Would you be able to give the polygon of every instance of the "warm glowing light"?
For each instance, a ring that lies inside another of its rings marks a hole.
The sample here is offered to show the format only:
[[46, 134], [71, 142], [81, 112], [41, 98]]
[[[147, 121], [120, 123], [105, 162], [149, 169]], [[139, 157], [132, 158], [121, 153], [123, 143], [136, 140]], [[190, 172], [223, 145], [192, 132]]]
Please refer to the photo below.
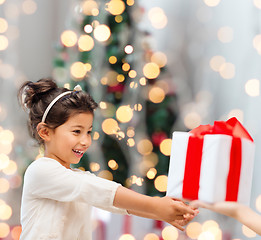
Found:
[[130, 234], [124, 234], [118, 239], [121, 240], [135, 240], [135, 238]]
[[239, 121], [243, 123], [244, 117], [244, 112], [240, 109], [232, 109], [228, 114], [227, 119], [229, 119], [233, 117], [236, 117]]
[[0, 223], [0, 238], [5, 238], [9, 235], [10, 231], [10, 228], [8, 224], [4, 223]]
[[212, 57], [210, 61], [210, 65], [211, 69], [217, 72], [219, 72], [220, 68], [226, 61], [224, 57], [222, 56], [215, 56], [213, 57]]
[[128, 127], [127, 132], [127, 136], [130, 137], [134, 137], [135, 133], [135, 131], [133, 127]]
[[159, 240], [159, 238], [156, 234], [152, 233], [149, 233], [145, 235], [144, 240]]
[[[130, 88], [135, 89], [139, 86], [138, 85], [136, 82], [132, 81], [130, 84]], [[134, 109], [136, 110], [135, 107]]]
[[96, 1], [90, 0], [85, 0], [83, 3], [82, 7], [83, 11], [84, 14], [86, 15], [90, 15], [97, 16], [99, 14], [98, 5]]
[[150, 98], [148, 99], [154, 103], [160, 103], [164, 100], [165, 96], [165, 93], [163, 89], [159, 87], [152, 87], [149, 91], [148, 97]]
[[245, 85], [245, 90], [248, 95], [252, 97], [255, 97], [260, 95], [260, 81], [257, 79], [251, 79], [247, 81]]
[[9, 42], [8, 44], [8, 40], [6, 36], [2, 35], [0, 35], [0, 51], [5, 50], [8, 46]]
[[116, 161], [112, 159], [113, 160], [111, 160], [108, 162], [108, 166], [113, 170], [117, 170], [118, 169], [118, 165]]
[[8, 220], [11, 216], [12, 214], [12, 210], [10, 206], [6, 204], [1, 204], [0, 207], [0, 219], [3, 220]]
[[99, 164], [95, 162], [91, 162], [90, 165], [90, 169], [92, 172], [96, 172], [100, 170], [100, 164]]
[[12, 175], [16, 173], [18, 167], [17, 166], [16, 162], [15, 162], [12, 160], [10, 160], [8, 166], [2, 170], [6, 175]]
[[128, 74], [130, 78], [135, 78], [137, 76], [137, 72], [135, 70], [131, 70], [131, 72], [130, 70]]
[[128, 71], [130, 69], [130, 65], [128, 63], [124, 63], [122, 66], [122, 68], [124, 71]]
[[153, 148], [153, 145], [151, 141], [147, 139], [143, 139], [139, 141], [137, 145], [137, 149], [140, 154], [144, 155], [148, 155], [152, 152]]
[[69, 83], [65, 83], [64, 86], [64, 88], [70, 89], [70, 84]]
[[160, 150], [164, 155], [169, 156], [170, 156], [171, 152], [171, 149], [172, 139], [164, 139], [160, 144]]
[[12, 229], [11, 233], [11, 237], [12, 235], [13, 240], [19, 240], [20, 238], [20, 237], [22, 230], [21, 226], [16, 226]]
[[176, 228], [172, 226], [168, 226], [164, 228], [162, 232], [162, 236], [164, 240], [177, 240], [179, 236], [179, 234], [177, 228]]
[[84, 26], [84, 31], [87, 33], [91, 33], [93, 31], [93, 27], [89, 24], [88, 24]]
[[129, 107], [131, 106], [127, 105], [125, 106], [121, 106], [117, 109], [116, 113], [116, 117], [119, 121], [124, 123], [128, 122], [132, 119], [133, 115], [133, 110]]
[[124, 49], [124, 50], [127, 54], [131, 54], [132, 53], [134, 49], [133, 50], [133, 46], [129, 45], [127, 45]]
[[96, 130], [93, 134], [93, 138], [91, 139], [95, 140], [98, 140], [100, 136], [100, 135]]
[[135, 1], [133, 0], [128, 0], [126, 1], [127, 5], [131, 6], [134, 5]]
[[228, 43], [232, 41], [234, 37], [234, 32], [232, 28], [227, 26], [225, 27], [221, 27], [218, 31], [217, 35], [219, 40], [224, 43]]
[[207, 232], [203, 232], [199, 235], [198, 240], [215, 240], [215, 238], [214, 234], [208, 231]]
[[10, 154], [10, 153], [12, 150], [12, 145], [11, 143], [3, 142], [0, 140], [0, 153], [6, 154], [6, 155]]
[[102, 128], [105, 133], [110, 135], [111, 134], [116, 134], [119, 129], [118, 122], [115, 120], [111, 118], [107, 118], [109, 119], [105, 119], [102, 124]]
[[85, 63], [84, 66], [85, 64], [86, 71], [90, 71], [92, 69], [92, 65], [89, 63]]
[[201, 116], [196, 112], [190, 112], [185, 116], [184, 121], [185, 126], [189, 129], [192, 129], [200, 125], [202, 120], [201, 121]]
[[133, 147], [135, 144], [135, 140], [133, 138], [129, 138], [127, 141], [127, 144], [129, 147]]
[[113, 180], [113, 176], [111, 172], [107, 170], [102, 170], [104, 171], [99, 172], [98, 176], [105, 179], [113, 181], [111, 180]]
[[261, 0], [253, 0], [253, 2], [254, 6], [258, 8], [259, 9], [261, 9]]
[[141, 111], [142, 109], [142, 105], [140, 104], [135, 104], [134, 106], [134, 110], [137, 111]]
[[115, 15], [115, 20], [118, 24], [119, 23], [123, 21], [123, 17], [121, 15], [117, 15], [116, 17]]
[[123, 82], [125, 79], [124, 75], [123, 74], [119, 74], [117, 77], [117, 81], [119, 82]]
[[102, 24], [100, 25], [99, 25], [95, 28], [93, 34], [94, 32], [94, 36], [98, 41], [103, 42], [107, 41], [110, 37], [111, 34], [110, 29], [107, 25]]
[[202, 226], [202, 230], [204, 231], [208, 231], [209, 229], [214, 227], [215, 228], [219, 228], [219, 226], [217, 222], [213, 220], [207, 220], [209, 221], [205, 221]]
[[117, 62], [117, 58], [115, 56], [111, 56], [109, 57], [109, 61], [111, 64], [115, 64]]
[[150, 9], [148, 13], [148, 17], [153, 27], [157, 29], [161, 29], [165, 27], [166, 26], [168, 21], [166, 16], [165, 13], [162, 8], [158, 7], [153, 7], [155, 8]]
[[118, 73], [115, 71], [112, 70], [108, 71], [103, 79], [104, 83], [105, 83], [110, 86], [114, 86], [118, 85], [117, 76], [118, 78]]
[[223, 77], [225, 79], [230, 79], [234, 78], [235, 74], [235, 65], [231, 63], [225, 63], [221, 65], [219, 72], [222, 78]]
[[186, 229], [186, 232], [189, 238], [193, 239], [197, 239], [199, 235], [200, 235], [202, 231], [202, 227], [200, 223], [198, 222], [191, 222], [193, 223], [189, 223]]
[[73, 77], [80, 80], [85, 77], [87, 71], [86, 68], [85, 64], [84, 64], [81, 62], [75, 62], [71, 65], [70, 70], [70, 72]]
[[10, 186], [9, 182], [7, 182], [9, 181], [3, 178], [0, 178], [0, 184], [1, 188], [0, 189], [0, 193], [5, 193], [9, 190]]
[[0, 33], [3, 33], [7, 31], [8, 27], [8, 23], [4, 18], [0, 18]]
[[207, 6], [212, 7], [213, 7], [217, 6], [220, 2], [222, 0], [204, 0], [204, 2]]
[[0, 5], [4, 3], [6, 1], [4, 0], [0, 0]]
[[25, 14], [30, 15], [35, 13], [37, 9], [37, 5], [35, 1], [31, 0], [26, 0], [24, 1], [23, 1], [22, 5], [22, 9]]
[[82, 51], [89, 51], [93, 49], [94, 45], [94, 41], [92, 37], [88, 35], [81, 35], [78, 41], [79, 50]]
[[168, 177], [165, 175], [161, 175], [157, 177], [154, 182], [154, 185], [157, 190], [161, 192], [166, 192], [167, 190], [167, 183]]
[[157, 63], [156, 64], [160, 67], [164, 67], [167, 63], [167, 59], [166, 55], [162, 52], [156, 52], [152, 54], [151, 58], [151, 62]]
[[256, 209], [260, 212], [261, 212], [261, 195], [259, 195], [256, 200], [256, 204], [254, 205], [256, 205]]
[[146, 78], [145, 77], [141, 77], [143, 78], [140, 78], [139, 83], [143, 86], [145, 86], [147, 82]]
[[148, 63], [143, 67], [143, 72], [144, 76], [148, 78], [149, 79], [154, 79], [158, 77], [160, 73], [160, 69], [158, 65], [156, 63], [152, 62]]
[[148, 177], [146, 178], [153, 179], [154, 179], [157, 173], [157, 170], [154, 168], [150, 168], [146, 175]]
[[255, 232], [244, 225], [242, 227], [242, 231], [245, 236], [249, 238], [251, 238], [256, 237], [256, 233]]
[[119, 15], [123, 13], [125, 9], [125, 3], [121, 0], [111, 0], [110, 2], [106, 4], [107, 8], [105, 9], [108, 11], [113, 15]]
[[116, 137], [120, 140], [123, 140], [121, 139], [125, 138], [125, 133], [123, 131], [119, 131], [118, 130], [117, 135]]
[[61, 40], [62, 44], [66, 46], [67, 47], [71, 47], [75, 46], [75, 45], [77, 42], [77, 36], [75, 32], [70, 30], [68, 30], [64, 31], [61, 35]]
[[1, 153], [0, 156], [0, 170], [4, 169], [5, 168], [9, 165], [9, 161], [10, 161], [8, 156], [4, 154]]

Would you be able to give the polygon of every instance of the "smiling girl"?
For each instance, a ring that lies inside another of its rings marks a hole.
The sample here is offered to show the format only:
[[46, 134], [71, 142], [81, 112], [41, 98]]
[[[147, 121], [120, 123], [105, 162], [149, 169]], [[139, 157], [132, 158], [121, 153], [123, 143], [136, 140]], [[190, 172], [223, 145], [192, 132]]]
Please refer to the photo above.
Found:
[[70, 91], [65, 88], [59, 88], [52, 79], [42, 79], [36, 82], [26, 82], [21, 86], [18, 94], [22, 106], [26, 108], [29, 113], [29, 119], [28, 124], [31, 135], [38, 143], [44, 147], [44, 157], [36, 160], [27, 168], [24, 178], [21, 212], [21, 219], [22, 231], [20, 240], [54, 239], [59, 240], [91, 240], [92, 229], [91, 224], [91, 207], [95, 206], [115, 213], [126, 214], [132, 214], [143, 217], [165, 221], [182, 230], [182, 226], [187, 223], [199, 212], [181, 201], [173, 199], [169, 197], [157, 198], [140, 194], [126, 188], [115, 182], [100, 178], [88, 172], [70, 168], [70, 164], [77, 164], [83, 155], [91, 145], [91, 134], [94, 114], [97, 104], [89, 95], [80, 89]]

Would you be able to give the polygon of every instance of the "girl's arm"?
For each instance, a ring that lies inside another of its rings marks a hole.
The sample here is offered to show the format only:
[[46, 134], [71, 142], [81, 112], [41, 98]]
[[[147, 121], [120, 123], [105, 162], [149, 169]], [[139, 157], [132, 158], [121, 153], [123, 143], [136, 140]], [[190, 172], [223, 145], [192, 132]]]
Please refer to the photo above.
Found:
[[161, 220], [167, 222], [181, 230], [185, 230], [180, 226], [185, 224], [195, 216], [198, 212], [191, 207], [184, 204], [183, 202], [174, 200], [169, 197], [158, 198], [160, 197], [152, 197], [140, 194], [121, 186], [117, 190], [115, 196], [113, 205], [116, 207], [125, 209], [131, 214], [152, 219]]
[[198, 201], [193, 201], [192, 203], [191, 201], [191, 206], [196, 207], [200, 207], [208, 209], [227, 216], [234, 218], [258, 234], [261, 235], [261, 215], [258, 214], [248, 207], [244, 205], [234, 202], [220, 202], [212, 204], [208, 204], [204, 202]]

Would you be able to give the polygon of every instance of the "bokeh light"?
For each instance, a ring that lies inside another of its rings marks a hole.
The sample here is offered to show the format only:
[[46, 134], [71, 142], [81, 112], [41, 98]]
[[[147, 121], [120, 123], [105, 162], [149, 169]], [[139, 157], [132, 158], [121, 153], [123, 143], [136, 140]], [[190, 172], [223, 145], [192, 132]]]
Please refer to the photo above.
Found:
[[261, 195], [259, 195], [256, 200], [255, 206], [256, 204], [256, 208], [260, 213], [261, 211]]
[[66, 46], [67, 47], [72, 47], [76, 45], [78, 37], [77, 39], [77, 37], [76, 33], [74, 31], [70, 30], [68, 30], [64, 31], [61, 35], [61, 40], [62, 44]]
[[12, 209], [9, 205], [5, 204], [1, 204], [0, 207], [0, 219], [2, 220], [6, 220], [10, 219], [10, 218], [12, 215]]
[[247, 81], [245, 85], [245, 90], [248, 95], [252, 97], [256, 97], [260, 95], [260, 81], [257, 79], [251, 79]]
[[158, 65], [156, 63], [152, 62], [145, 64], [145, 66], [143, 68], [143, 72], [144, 76], [148, 78], [149, 79], [154, 79], [158, 77], [160, 73], [160, 69]]
[[168, 177], [165, 175], [161, 175], [157, 177], [154, 182], [154, 185], [157, 190], [161, 192], [166, 192], [167, 190], [167, 185]]
[[106, 41], [110, 38], [111, 34], [110, 28], [106, 25], [104, 24], [100, 24], [102, 25], [99, 25], [95, 28], [93, 34], [94, 32], [94, 35], [95, 39], [96, 39], [101, 42], [105, 42]]
[[125, 3], [121, 0], [111, 0], [110, 2], [106, 4], [107, 8], [105, 9], [108, 11], [113, 15], [119, 15], [123, 13], [125, 9]]
[[200, 125], [202, 120], [200, 115], [198, 114], [200, 113], [194, 112], [190, 112], [188, 113], [187, 113], [184, 119], [184, 123], [185, 125], [188, 129], [192, 129]]
[[226, 62], [225, 58], [222, 56], [216, 56], [212, 57], [210, 61], [210, 65], [211, 69], [217, 72], [221, 71], [220, 70], [220, 67]]
[[207, 6], [211, 7], [215, 7], [215, 6], [219, 5], [219, 4], [221, 0], [204, 0], [204, 2]]
[[145, 235], [144, 240], [159, 240], [159, 237], [154, 233], [149, 233]]
[[120, 122], [125, 123], [129, 122], [132, 119], [133, 115], [133, 109], [131, 109], [129, 105], [125, 106], [121, 106], [117, 109], [116, 113], [116, 117]]
[[134, 236], [130, 234], [124, 234], [118, 239], [121, 240], [135, 240]]
[[148, 179], [154, 179], [157, 173], [157, 170], [154, 168], [150, 168], [146, 175]]
[[161, 154], [162, 153], [167, 156], [170, 156], [171, 152], [171, 149], [172, 139], [164, 139], [160, 144], [159, 148], [160, 147]]
[[3, 33], [7, 31], [8, 27], [8, 23], [4, 18], [0, 18], [0, 33]]
[[245, 236], [249, 238], [251, 238], [256, 237], [256, 233], [252, 230], [247, 227], [248, 226], [242, 225], [242, 231]]
[[81, 62], [75, 62], [71, 65], [70, 70], [71, 76], [75, 78], [75, 80], [80, 80], [85, 77], [85, 76], [87, 72], [87, 70], [85, 64]]
[[148, 155], [152, 152], [153, 148], [153, 146], [152, 142], [148, 139], [143, 139], [139, 141], [137, 145], [137, 149], [140, 154], [143, 155]]
[[127, 54], [131, 54], [132, 53], [134, 49], [133, 50], [133, 46], [129, 45], [127, 45], [124, 49], [124, 50]]
[[31, 0], [24, 0], [22, 4], [22, 9], [25, 14], [30, 15], [35, 13], [37, 9], [37, 5], [35, 1]]
[[1, 170], [7, 167], [9, 164], [10, 159], [9, 158], [6, 154], [0, 153], [0, 170]]
[[244, 120], [244, 112], [240, 109], [232, 109], [228, 114], [227, 119], [229, 119], [233, 117], [236, 117], [242, 124]]
[[100, 170], [100, 164], [95, 162], [91, 162], [90, 165], [90, 169], [92, 172], [96, 172]]
[[7, 179], [3, 178], [0, 178], [0, 193], [5, 193], [9, 190], [10, 186], [10, 185]]
[[261, 9], [261, 0], [253, 0], [253, 2], [254, 6], [258, 8], [259, 9]]
[[172, 226], [168, 226], [164, 228], [162, 232], [162, 238], [165, 240], [177, 240], [179, 236], [179, 234], [177, 228], [176, 228]]
[[215, 240], [215, 238], [214, 234], [208, 231], [204, 232], [203, 232], [199, 235], [198, 240]]
[[0, 51], [2, 51], [6, 49], [7, 49], [9, 42], [8, 44], [8, 40], [6, 36], [2, 35], [0, 35]]
[[221, 27], [218, 31], [217, 35], [220, 42], [221, 41], [223, 43], [228, 43], [232, 41], [234, 37], [234, 32], [232, 28], [227, 26], [223, 27]]
[[164, 100], [165, 96], [165, 93], [163, 89], [159, 87], [155, 86], [153, 87], [151, 87], [149, 91], [148, 96], [149, 100], [154, 103], [160, 103]]
[[193, 223], [189, 223], [186, 229], [186, 234], [187, 234], [189, 238], [193, 239], [197, 239], [201, 233], [202, 231], [202, 225], [198, 222], [191, 222]]
[[79, 50], [82, 51], [89, 51], [93, 49], [94, 45], [94, 41], [92, 37], [88, 35], [81, 35], [78, 41]]
[[118, 123], [115, 119], [109, 118], [107, 119], [105, 119], [102, 124], [102, 129], [105, 133], [110, 135], [112, 134], [116, 134], [119, 130], [120, 129], [118, 125]]
[[19, 240], [22, 230], [21, 226], [15, 226], [11, 231], [11, 235], [13, 239], [14, 240]]
[[114, 159], [110, 159], [112, 160], [109, 160], [108, 165], [112, 170], [117, 170], [118, 169], [118, 165], [116, 161]]
[[133, 147], [135, 144], [135, 140], [133, 138], [129, 138], [127, 141], [127, 144], [129, 147]]
[[162, 52], [156, 52], [152, 54], [151, 58], [151, 62], [153, 62], [157, 64], [160, 68], [164, 67], [167, 63], [167, 58], [166, 54], [165, 54]]
[[213, 220], [207, 220], [209, 221], [205, 221], [202, 225], [202, 230], [204, 231], [208, 231], [209, 229], [214, 227], [215, 228], [219, 228], [219, 226], [217, 222]]
[[8, 236], [10, 232], [10, 228], [9, 225], [3, 222], [1, 223], [0, 224], [0, 238], [4, 238]]
[[98, 177], [104, 178], [105, 179], [113, 181], [111, 180], [113, 180], [113, 176], [111, 172], [107, 170], [104, 170], [98, 173]]
[[85, 0], [84, 2], [83, 0], [82, 10], [85, 15], [96, 16], [99, 14], [99, 7], [96, 1], [92, 0]]
[[91, 33], [93, 31], [93, 27], [89, 24], [88, 24], [84, 26], [84, 31], [87, 33]]
[[148, 17], [153, 27], [157, 29], [161, 29], [165, 27], [167, 24], [168, 20], [163, 9], [159, 7], [154, 7], [148, 11]]
[[222, 64], [220, 68], [219, 72], [222, 78], [223, 77], [225, 79], [230, 79], [234, 78], [235, 74], [235, 65], [231, 63], [225, 62], [227, 63]]

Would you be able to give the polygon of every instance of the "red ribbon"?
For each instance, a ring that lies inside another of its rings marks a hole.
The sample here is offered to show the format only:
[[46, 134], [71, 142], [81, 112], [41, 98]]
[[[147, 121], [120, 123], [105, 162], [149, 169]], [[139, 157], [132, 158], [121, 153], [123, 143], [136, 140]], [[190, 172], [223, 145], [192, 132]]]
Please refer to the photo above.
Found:
[[230, 156], [230, 165], [227, 182], [226, 197], [226, 201], [237, 201], [237, 196], [238, 192], [242, 158], [241, 154], [242, 150], [241, 142], [241, 138], [245, 138], [253, 142], [252, 138], [247, 131], [239, 121], [234, 117], [225, 122], [223, 121], [215, 121], [213, 126], [209, 125], [201, 125], [189, 132], [193, 134], [189, 138], [187, 150], [184, 176], [183, 185], [183, 190], [182, 194], [184, 198], [193, 200], [198, 199], [199, 184], [202, 154], [202, 150], [204, 141], [204, 135], [209, 134], [223, 134], [232, 136], [232, 142]]

